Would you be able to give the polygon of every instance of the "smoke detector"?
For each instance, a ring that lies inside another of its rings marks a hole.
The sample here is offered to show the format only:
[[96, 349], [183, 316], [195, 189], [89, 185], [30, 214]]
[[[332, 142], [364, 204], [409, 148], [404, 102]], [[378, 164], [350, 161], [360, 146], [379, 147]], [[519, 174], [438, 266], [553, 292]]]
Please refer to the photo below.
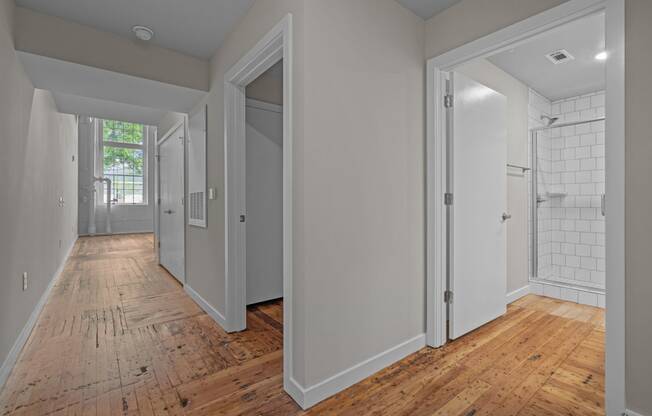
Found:
[[551, 61], [555, 65], [567, 62], [575, 59], [569, 52], [563, 49], [546, 54], [547, 55], [545, 55], [547, 59]]
[[133, 26], [132, 30], [137, 38], [143, 41], [150, 41], [154, 34], [153, 30], [145, 26], [135, 25], [137, 26]]

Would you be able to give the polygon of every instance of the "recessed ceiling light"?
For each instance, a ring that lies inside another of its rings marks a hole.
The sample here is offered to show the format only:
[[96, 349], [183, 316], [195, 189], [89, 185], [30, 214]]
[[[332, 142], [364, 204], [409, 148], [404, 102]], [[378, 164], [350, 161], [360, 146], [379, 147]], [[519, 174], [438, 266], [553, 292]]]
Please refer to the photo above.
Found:
[[132, 30], [138, 39], [142, 40], [143, 41], [150, 41], [154, 34], [153, 30], [145, 26], [143, 26], [137, 25], [132, 28]]
[[607, 52], [605, 51], [603, 51], [595, 55], [595, 59], [598, 60], [606, 60], [608, 56]]

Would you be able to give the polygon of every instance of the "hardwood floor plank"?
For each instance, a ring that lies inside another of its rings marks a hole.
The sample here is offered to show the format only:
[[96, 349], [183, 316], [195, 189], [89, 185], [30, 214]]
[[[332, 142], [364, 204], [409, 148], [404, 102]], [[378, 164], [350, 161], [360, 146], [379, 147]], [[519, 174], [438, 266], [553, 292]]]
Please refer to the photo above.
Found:
[[472, 404], [488, 390], [491, 388], [491, 385], [480, 380], [476, 380], [470, 384], [470, 386], [465, 389], [448, 402], [442, 407], [437, 410], [433, 415], [438, 416], [454, 416], [463, 414]]
[[196, 381], [181, 385], [177, 389], [181, 398], [187, 398], [188, 402], [187, 410], [191, 410], [199, 408], [258, 382], [277, 375], [281, 373], [282, 369], [282, 351], [277, 351], [246, 362], [238, 366], [229, 368]]
[[50, 296], [0, 396], [0, 415], [339, 415], [527, 415], [545, 416], [604, 414], [604, 310], [533, 295], [525, 296], [507, 307], [507, 314], [438, 349], [425, 348], [303, 412], [283, 390], [283, 300], [261, 303], [247, 308], [247, 331], [227, 334], [187, 296], [180, 285], [168, 272], [158, 266], [151, 234], [80, 238]]

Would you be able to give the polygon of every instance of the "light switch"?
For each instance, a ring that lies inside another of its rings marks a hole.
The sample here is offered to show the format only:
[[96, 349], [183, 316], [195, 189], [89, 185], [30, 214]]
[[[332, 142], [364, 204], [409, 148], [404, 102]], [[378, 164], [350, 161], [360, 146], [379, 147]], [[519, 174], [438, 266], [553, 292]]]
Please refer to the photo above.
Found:
[[216, 189], [214, 188], [208, 188], [208, 197], [211, 201], [212, 200], [216, 199], [217, 195]]

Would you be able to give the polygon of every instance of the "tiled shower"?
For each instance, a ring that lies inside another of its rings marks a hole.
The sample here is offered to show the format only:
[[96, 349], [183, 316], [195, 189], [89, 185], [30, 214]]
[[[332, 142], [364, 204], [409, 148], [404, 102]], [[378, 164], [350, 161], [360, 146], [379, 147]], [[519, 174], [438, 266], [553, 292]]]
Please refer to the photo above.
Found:
[[[544, 117], [557, 118], [549, 129], [537, 130], [536, 135], [536, 152], [530, 151], [530, 166], [537, 169], [531, 173], [531, 178], [536, 178], [536, 185], [530, 180], [530, 251], [531, 255], [530, 272], [535, 290], [554, 297], [604, 307], [605, 271], [605, 223], [603, 213], [603, 200], [605, 184], [605, 121], [596, 121], [558, 128], [553, 127], [564, 123], [597, 119], [605, 117], [605, 99], [603, 91], [551, 102], [531, 89], [529, 104], [529, 129], [545, 126], [549, 120]], [[533, 194], [536, 187], [536, 200]]]

